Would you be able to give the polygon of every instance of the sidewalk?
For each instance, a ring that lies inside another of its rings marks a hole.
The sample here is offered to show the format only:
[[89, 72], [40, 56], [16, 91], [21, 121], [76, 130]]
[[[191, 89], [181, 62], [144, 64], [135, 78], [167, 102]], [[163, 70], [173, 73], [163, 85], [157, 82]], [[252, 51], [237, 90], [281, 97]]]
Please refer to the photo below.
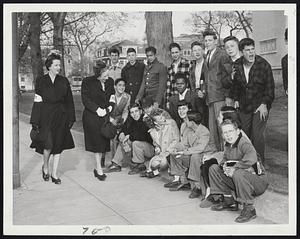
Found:
[[[21, 187], [13, 191], [13, 225], [20, 225], [190, 225], [213, 224], [235, 224], [234, 219], [240, 214], [236, 212], [214, 212], [209, 209], [203, 209], [199, 207], [200, 199], [188, 199], [189, 191], [171, 192], [162, 186], [167, 180], [165, 176], [152, 179], [141, 178], [137, 175], [128, 175], [128, 169], [122, 169], [122, 172], [108, 174], [106, 181], [100, 182], [93, 176], [94, 162], [93, 155], [84, 150], [83, 133], [72, 131], [76, 147], [63, 152], [59, 168], [62, 185], [56, 185], [51, 182], [44, 182], [41, 175], [42, 157], [29, 148], [30, 141], [29, 134], [31, 128], [28, 123], [29, 119], [21, 113], [20, 118], [20, 159]], [[270, 190], [257, 199], [256, 208], [258, 217], [251, 221], [247, 224], [288, 224], [288, 196]]]

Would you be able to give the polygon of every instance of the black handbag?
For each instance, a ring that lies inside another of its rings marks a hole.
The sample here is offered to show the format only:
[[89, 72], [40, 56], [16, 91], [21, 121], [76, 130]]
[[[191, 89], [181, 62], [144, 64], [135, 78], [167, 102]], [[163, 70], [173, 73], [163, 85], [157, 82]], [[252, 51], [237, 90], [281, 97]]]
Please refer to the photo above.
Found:
[[109, 117], [108, 115], [104, 117], [104, 122], [101, 128], [101, 133], [104, 137], [108, 139], [112, 139], [116, 136], [117, 132], [117, 127], [110, 122]]

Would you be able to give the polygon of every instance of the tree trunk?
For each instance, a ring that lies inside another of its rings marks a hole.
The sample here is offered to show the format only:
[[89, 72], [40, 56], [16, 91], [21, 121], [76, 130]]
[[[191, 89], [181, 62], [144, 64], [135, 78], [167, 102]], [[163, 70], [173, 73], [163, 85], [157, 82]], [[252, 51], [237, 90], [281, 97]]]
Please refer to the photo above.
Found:
[[20, 180], [19, 163], [19, 92], [18, 69], [18, 53], [19, 47], [18, 40], [17, 17], [17, 13], [12, 13], [12, 47], [12, 91], [12, 97], [13, 105], [12, 110], [13, 116], [12, 114], [13, 132], [13, 160], [12, 158], [13, 164], [13, 189], [19, 188], [21, 184]]
[[157, 54], [159, 61], [166, 65], [166, 66], [170, 65], [171, 61], [169, 54], [168, 47], [171, 42], [173, 42], [173, 37], [172, 16], [172, 12], [147, 12], [145, 13], [146, 25], [146, 33], [148, 46], [154, 46], [157, 50]]
[[246, 24], [245, 24], [243, 19], [242, 18], [241, 13], [239, 11], [235, 11], [237, 14], [240, 22], [245, 33], [247, 38], [249, 38], [249, 34]]
[[30, 34], [30, 47], [31, 63], [33, 75], [33, 79], [35, 82], [35, 80], [38, 76], [42, 76], [44, 74], [43, 69], [43, 63], [41, 55], [40, 36], [41, 27], [40, 18], [41, 13], [37, 12], [38, 13], [30, 13], [30, 30], [29, 28]]
[[53, 29], [54, 27], [53, 34], [53, 41], [54, 49], [59, 50], [61, 54], [62, 58], [61, 65], [61, 74], [64, 75], [65, 75], [64, 55], [63, 34], [63, 31], [65, 18], [67, 13], [65, 12], [54, 12], [56, 13], [51, 13], [50, 16], [53, 23]]

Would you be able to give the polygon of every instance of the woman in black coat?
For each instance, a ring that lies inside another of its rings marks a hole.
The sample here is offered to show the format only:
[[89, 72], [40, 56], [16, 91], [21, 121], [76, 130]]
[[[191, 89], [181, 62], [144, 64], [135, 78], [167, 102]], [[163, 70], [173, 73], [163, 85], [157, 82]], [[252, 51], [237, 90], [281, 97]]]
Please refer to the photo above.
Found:
[[103, 172], [101, 165], [101, 157], [103, 153], [110, 151], [110, 139], [105, 138], [101, 133], [101, 128], [104, 122], [104, 116], [111, 112], [115, 103], [112, 96], [115, 92], [114, 91], [114, 83], [113, 79], [108, 77], [108, 69], [103, 61], [98, 61], [96, 66], [94, 67], [94, 71], [95, 75], [90, 77], [85, 78], [82, 83], [81, 90], [82, 102], [85, 107], [82, 118], [84, 134], [85, 146], [86, 151], [94, 152], [96, 164], [96, 169], [94, 169], [94, 176], [101, 180], [101, 181], [105, 180], [106, 176]]
[[[38, 153], [43, 154], [44, 163], [42, 167], [42, 176], [45, 181], [49, 180], [51, 170], [51, 180], [56, 184], [60, 184], [61, 180], [57, 176], [57, 168], [59, 163], [61, 152], [66, 149], [74, 148], [74, 142], [71, 134], [70, 129], [75, 121], [75, 112], [73, 98], [69, 82], [67, 78], [59, 75], [61, 59], [60, 55], [52, 52], [46, 59], [45, 64], [48, 74], [36, 79], [34, 103], [32, 110], [30, 122], [35, 132], [38, 132], [37, 136], [32, 140], [30, 147], [35, 148]], [[49, 169], [49, 160], [51, 153], [53, 156], [53, 161], [52, 170]]]

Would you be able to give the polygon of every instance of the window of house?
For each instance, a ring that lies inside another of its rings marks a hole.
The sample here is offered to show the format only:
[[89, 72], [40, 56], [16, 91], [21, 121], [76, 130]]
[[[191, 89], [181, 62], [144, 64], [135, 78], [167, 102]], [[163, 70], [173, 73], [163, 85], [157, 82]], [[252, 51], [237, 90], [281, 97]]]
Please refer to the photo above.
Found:
[[70, 52], [70, 48], [67, 48], [67, 54], [70, 54], [71, 50]]
[[270, 39], [261, 41], [259, 42], [260, 44], [260, 51], [262, 54], [273, 53], [277, 51], [276, 40], [276, 38], [272, 39]]
[[25, 82], [25, 78], [23, 77], [21, 77], [21, 82]]

